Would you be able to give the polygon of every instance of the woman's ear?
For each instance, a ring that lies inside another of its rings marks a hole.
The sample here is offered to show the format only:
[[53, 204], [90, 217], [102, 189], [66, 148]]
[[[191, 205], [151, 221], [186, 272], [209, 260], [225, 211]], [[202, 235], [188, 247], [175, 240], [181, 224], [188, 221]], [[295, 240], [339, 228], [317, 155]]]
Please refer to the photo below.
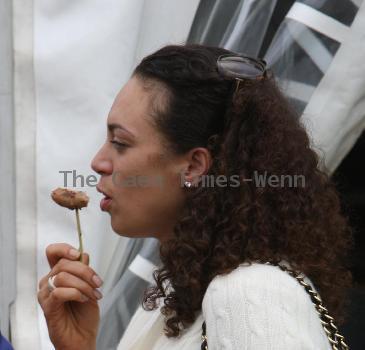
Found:
[[186, 161], [184, 173], [184, 177], [185, 181], [188, 181], [194, 184], [198, 183], [201, 176], [207, 174], [212, 163], [212, 157], [209, 150], [203, 147], [198, 147], [189, 151], [186, 156]]

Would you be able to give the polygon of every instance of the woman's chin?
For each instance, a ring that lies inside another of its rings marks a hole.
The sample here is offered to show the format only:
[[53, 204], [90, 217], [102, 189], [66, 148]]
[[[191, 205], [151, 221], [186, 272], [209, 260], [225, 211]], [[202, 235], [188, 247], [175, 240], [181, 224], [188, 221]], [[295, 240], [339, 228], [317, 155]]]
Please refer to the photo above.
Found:
[[114, 232], [118, 234], [119, 235], [120, 235], [124, 236], [125, 235], [121, 233], [124, 231], [123, 227], [121, 227], [120, 223], [114, 221], [116, 220], [113, 220], [113, 217], [111, 214], [111, 226]]
[[145, 238], [154, 237], [154, 235], [147, 233], [142, 233], [146, 231], [142, 229], [136, 231], [136, 227], [132, 228], [120, 223], [121, 222], [113, 222], [113, 220], [111, 220], [111, 226], [114, 232], [120, 236], [131, 238]]
[[120, 222], [115, 222], [117, 221], [113, 220], [113, 216], [111, 214], [111, 226], [114, 232], [119, 235], [121, 236], [128, 237], [134, 237], [134, 236], [126, 226], [125, 224], [121, 224]]

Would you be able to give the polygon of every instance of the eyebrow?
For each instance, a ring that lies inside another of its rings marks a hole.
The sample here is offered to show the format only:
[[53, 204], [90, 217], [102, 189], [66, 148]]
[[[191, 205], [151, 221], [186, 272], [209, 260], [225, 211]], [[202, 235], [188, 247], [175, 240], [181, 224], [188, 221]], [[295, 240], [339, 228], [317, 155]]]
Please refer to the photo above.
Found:
[[109, 131], [112, 132], [116, 129], [120, 129], [126, 132], [132, 136], [133, 137], [135, 137], [133, 133], [121, 125], [120, 124], [112, 123], [107, 125]]

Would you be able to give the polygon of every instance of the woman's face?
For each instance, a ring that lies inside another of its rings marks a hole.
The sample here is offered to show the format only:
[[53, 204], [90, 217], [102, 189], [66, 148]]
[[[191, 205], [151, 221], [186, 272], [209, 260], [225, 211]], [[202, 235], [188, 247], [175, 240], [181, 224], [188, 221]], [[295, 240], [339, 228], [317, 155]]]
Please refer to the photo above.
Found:
[[100, 174], [101, 178], [97, 187], [99, 192], [103, 192], [105, 197], [101, 202], [101, 208], [109, 213], [111, 217], [111, 224], [114, 231], [121, 235], [131, 237], [155, 237], [162, 240], [171, 235], [173, 226], [182, 210], [184, 202], [184, 189], [181, 184], [181, 175], [189, 166], [189, 158], [172, 155], [163, 148], [163, 137], [152, 124], [151, 109], [151, 93], [142, 88], [142, 84], [138, 78], [132, 77], [116, 97], [107, 119], [107, 136], [106, 140], [92, 161], [92, 169]]

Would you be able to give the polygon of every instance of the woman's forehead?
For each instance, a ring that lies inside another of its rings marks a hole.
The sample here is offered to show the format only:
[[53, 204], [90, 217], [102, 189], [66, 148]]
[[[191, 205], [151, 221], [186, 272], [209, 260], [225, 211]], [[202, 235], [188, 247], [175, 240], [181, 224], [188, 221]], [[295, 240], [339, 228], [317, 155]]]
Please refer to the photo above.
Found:
[[144, 90], [135, 78], [131, 78], [120, 91], [115, 99], [109, 114], [107, 124], [120, 125], [132, 133], [135, 134], [146, 128], [151, 132], [151, 123], [148, 122], [148, 118], [151, 118], [150, 113], [151, 106], [150, 99], [148, 92]]

